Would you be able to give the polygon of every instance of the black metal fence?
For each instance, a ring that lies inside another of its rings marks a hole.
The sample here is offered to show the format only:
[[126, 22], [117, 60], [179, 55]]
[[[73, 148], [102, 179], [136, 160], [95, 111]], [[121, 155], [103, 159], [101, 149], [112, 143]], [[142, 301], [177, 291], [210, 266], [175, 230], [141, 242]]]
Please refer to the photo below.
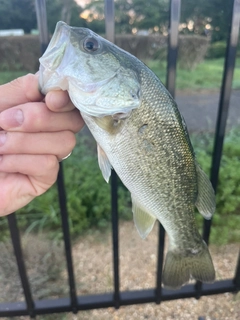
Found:
[[[203, 284], [199, 282], [195, 284], [189, 284], [178, 290], [167, 290], [161, 287], [161, 277], [162, 271], [165, 233], [163, 227], [159, 225], [158, 261], [156, 268], [156, 288], [134, 291], [120, 291], [118, 237], [118, 216], [117, 193], [117, 176], [113, 171], [111, 183], [112, 207], [112, 226], [114, 291], [110, 293], [82, 296], [77, 296], [76, 289], [71, 251], [71, 246], [68, 222], [68, 218], [63, 177], [63, 170], [61, 165], [59, 173], [58, 180], [59, 202], [61, 211], [62, 227], [65, 248], [69, 287], [69, 296], [65, 298], [34, 301], [32, 295], [22, 253], [20, 237], [15, 214], [8, 215], [8, 222], [15, 254], [20, 277], [25, 298], [25, 302], [4, 303], [0, 304], [0, 317], [7, 317], [27, 315], [33, 318], [37, 315], [44, 314], [67, 312], [71, 312], [76, 313], [80, 310], [87, 310], [91, 309], [112, 307], [119, 308], [120, 306], [127, 305], [154, 302], [158, 304], [163, 301], [194, 297], [198, 299], [200, 296], [218, 294], [226, 292], [237, 292], [240, 287], [240, 254], [236, 252], [236, 255], [239, 254], [234, 278], [221, 280], [211, 284]], [[232, 14], [229, 23], [229, 34], [225, 59], [224, 75], [223, 75], [216, 130], [215, 138], [214, 151], [212, 161], [211, 179], [214, 189], [216, 190], [222, 150], [228, 111], [236, 53], [237, 43], [239, 36], [240, 10], [240, 0], [233, 0], [228, 2], [232, 7]], [[167, 87], [174, 97], [175, 85], [179, 20], [180, 14], [181, 0], [170, 0], [169, 33]], [[48, 42], [45, 1], [43, 0], [36, 0], [37, 17], [39, 26], [42, 51], [44, 51]], [[110, 41], [114, 41], [114, 0], [105, 0], [106, 35]], [[204, 220], [203, 235], [206, 242], [208, 243], [211, 227], [211, 221]]]

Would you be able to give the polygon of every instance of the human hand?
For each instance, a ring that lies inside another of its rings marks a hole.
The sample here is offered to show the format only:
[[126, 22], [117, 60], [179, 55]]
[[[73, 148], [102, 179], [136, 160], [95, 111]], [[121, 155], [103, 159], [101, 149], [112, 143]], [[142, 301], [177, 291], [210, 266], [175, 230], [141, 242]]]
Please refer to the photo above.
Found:
[[48, 93], [43, 101], [43, 97], [38, 90], [38, 79], [36, 75], [29, 74], [4, 85], [0, 86], [0, 126], [2, 129], [0, 132], [0, 216], [6, 215], [24, 206], [28, 203], [35, 197], [42, 194], [53, 185], [56, 180], [59, 168], [59, 161], [70, 153], [74, 147], [76, 142], [74, 133], [78, 132], [82, 128], [84, 124], [79, 112], [70, 101], [67, 93], [62, 91], [53, 91]]

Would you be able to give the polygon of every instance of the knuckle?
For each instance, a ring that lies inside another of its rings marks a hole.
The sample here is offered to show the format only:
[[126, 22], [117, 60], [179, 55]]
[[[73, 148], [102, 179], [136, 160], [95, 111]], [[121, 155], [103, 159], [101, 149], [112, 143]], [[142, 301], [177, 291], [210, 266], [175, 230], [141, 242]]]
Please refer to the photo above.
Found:
[[42, 102], [38, 102], [38, 104], [35, 103], [33, 109], [32, 106], [27, 111], [27, 113], [25, 122], [25, 126], [28, 126], [30, 129], [31, 127], [33, 131], [42, 131], [44, 128], [48, 120], [48, 115], [46, 112], [46, 107], [44, 103]]
[[72, 125], [73, 123], [72, 131], [76, 133], [77, 132], [81, 130], [84, 125], [84, 122], [80, 114], [79, 110], [76, 109], [72, 111], [73, 118]]
[[42, 168], [44, 172], [49, 171], [51, 171], [57, 168], [58, 170], [58, 164], [59, 166], [58, 162], [57, 157], [53, 155], [45, 155], [45, 162], [43, 168]]
[[30, 73], [29, 74], [19, 77], [11, 81], [10, 84], [15, 88], [22, 88], [27, 96], [28, 96], [29, 89], [29, 85], [30, 85], [34, 82], [36, 82], [36, 76]]
[[66, 145], [68, 149], [69, 152], [71, 152], [75, 146], [76, 144], [76, 138], [73, 132], [69, 131], [66, 131]]

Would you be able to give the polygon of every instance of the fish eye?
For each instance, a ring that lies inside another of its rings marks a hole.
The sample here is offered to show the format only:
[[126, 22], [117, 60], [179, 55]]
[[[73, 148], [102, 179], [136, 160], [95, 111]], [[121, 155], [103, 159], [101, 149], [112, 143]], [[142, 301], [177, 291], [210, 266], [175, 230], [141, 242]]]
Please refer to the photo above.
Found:
[[100, 45], [98, 41], [94, 38], [89, 38], [85, 39], [85, 40], [83, 44], [83, 48], [87, 51], [90, 52], [94, 52], [98, 50], [100, 47]]

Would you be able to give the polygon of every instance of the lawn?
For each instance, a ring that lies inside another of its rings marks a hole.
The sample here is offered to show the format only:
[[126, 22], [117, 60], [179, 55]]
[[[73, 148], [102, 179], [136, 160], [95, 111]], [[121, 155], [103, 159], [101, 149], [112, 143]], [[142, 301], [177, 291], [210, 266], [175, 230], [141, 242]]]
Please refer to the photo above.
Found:
[[[181, 69], [177, 68], [177, 78], [176, 85], [177, 89], [184, 90], [186, 89], [194, 91], [201, 89], [216, 89], [220, 88], [223, 74], [224, 58], [219, 59], [205, 60], [196, 67], [196, 69], [192, 70]], [[164, 84], [166, 77], [166, 62], [163, 62], [155, 60], [151, 60], [147, 62], [147, 64], [161, 80]], [[12, 72], [8, 71], [0, 71], [0, 84], [2, 84], [12, 80], [27, 73], [26, 71], [16, 71]], [[240, 89], [240, 58], [236, 59], [236, 64], [234, 72], [233, 87], [235, 89]]]
[[1, 85], [10, 81], [14, 79], [24, 75], [28, 73], [27, 71], [0, 71], [0, 85]]
[[[194, 91], [201, 89], [217, 89], [221, 87], [224, 63], [224, 58], [219, 59], [205, 60], [196, 67], [196, 69], [192, 70], [181, 69], [177, 68], [177, 78], [176, 85], [177, 89], [186, 89]], [[166, 63], [155, 60], [147, 61], [147, 64], [161, 80], [164, 84], [166, 77]], [[240, 89], [240, 58], [237, 58], [234, 73], [233, 83], [232, 87], [235, 89]]]

